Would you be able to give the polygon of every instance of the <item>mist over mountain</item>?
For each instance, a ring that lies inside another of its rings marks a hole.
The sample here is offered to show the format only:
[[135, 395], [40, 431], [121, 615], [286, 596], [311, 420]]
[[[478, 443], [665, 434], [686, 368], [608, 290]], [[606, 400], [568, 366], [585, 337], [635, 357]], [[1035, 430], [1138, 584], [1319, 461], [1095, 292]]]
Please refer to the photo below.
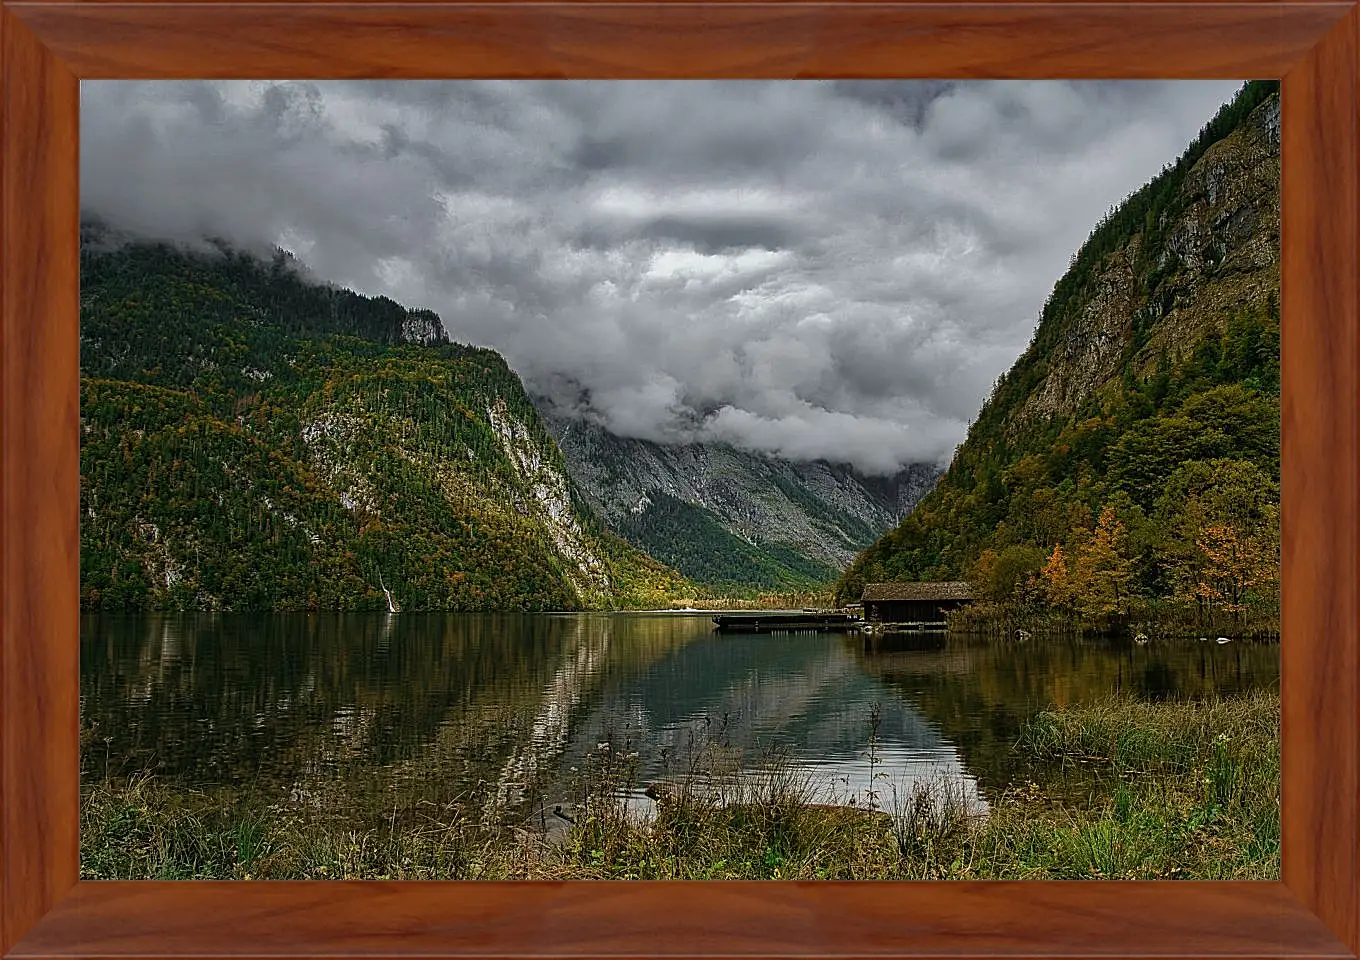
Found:
[[90, 81], [81, 83], [81, 207], [141, 237], [195, 243], [214, 236], [267, 260], [276, 246], [292, 251], [320, 280], [439, 313], [451, 340], [496, 350], [532, 390], [569, 407], [579, 385], [609, 431], [619, 437], [666, 443], [724, 444], [789, 460], [845, 463], [875, 475], [950, 457], [997, 377], [1023, 351], [1048, 288], [1097, 219], [1178, 150], [1237, 86], [1229, 81]]
[[848, 464], [788, 460], [716, 443], [663, 443], [617, 436], [582, 411], [565, 411], [547, 397], [535, 396], [534, 403], [564, 454], [568, 469], [594, 509], [628, 540], [691, 578], [723, 582], [754, 581], [773, 586], [782, 578], [813, 581], [834, 578], [859, 551], [900, 520], [933, 485], [942, 470], [933, 463], [916, 464], [882, 476], [865, 475]]

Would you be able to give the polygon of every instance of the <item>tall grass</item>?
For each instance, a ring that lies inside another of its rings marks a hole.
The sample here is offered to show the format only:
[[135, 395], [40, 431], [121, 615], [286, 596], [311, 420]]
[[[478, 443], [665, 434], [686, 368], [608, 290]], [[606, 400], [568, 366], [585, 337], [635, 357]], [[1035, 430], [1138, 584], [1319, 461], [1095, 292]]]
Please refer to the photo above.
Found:
[[387, 814], [355, 817], [338, 782], [329, 812], [277, 802], [266, 808], [231, 806], [211, 794], [182, 791], [148, 777], [96, 782], [82, 791], [82, 875], [87, 878], [130, 878], [653, 879], [937, 879], [1118, 878], [1273, 879], [1279, 876], [1279, 694], [1255, 693], [1203, 702], [1149, 703], [1123, 698], [1038, 715], [1014, 746], [1022, 779], [992, 796], [985, 817], [958, 786], [943, 782], [902, 788], [878, 780], [869, 795], [828, 805], [790, 765], [769, 757], [758, 774], [736, 772], [731, 755], [716, 742], [696, 743], [657, 791], [654, 815], [644, 818], [624, 798], [636, 796], [637, 756], [606, 743], [580, 768], [574, 801], [550, 814], [576, 821], [564, 838], [549, 843], [534, 823], [550, 816], [542, 808], [523, 825], [483, 817], [477, 805], [419, 803]]

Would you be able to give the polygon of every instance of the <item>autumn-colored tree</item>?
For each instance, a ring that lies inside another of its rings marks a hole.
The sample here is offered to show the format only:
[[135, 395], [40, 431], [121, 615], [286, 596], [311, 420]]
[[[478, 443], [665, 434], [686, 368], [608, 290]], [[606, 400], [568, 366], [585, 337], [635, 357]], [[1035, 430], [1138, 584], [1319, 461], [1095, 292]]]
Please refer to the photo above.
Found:
[[1197, 608], [1201, 616], [1211, 621], [1218, 612], [1239, 616], [1255, 601], [1270, 602], [1278, 586], [1279, 564], [1278, 483], [1249, 462], [1223, 460], [1185, 465], [1174, 474], [1157, 508], [1166, 538], [1163, 550], [1168, 581], [1176, 601]]
[[1258, 585], [1269, 582], [1274, 572], [1275, 558], [1267, 553], [1262, 538], [1242, 534], [1230, 525], [1217, 524], [1206, 527], [1195, 543], [1204, 558], [1201, 577], [1195, 590], [1208, 604], [1238, 617], [1245, 613], [1248, 592]]
[[982, 599], [995, 600], [999, 598], [992, 595], [992, 587], [995, 577], [997, 557], [996, 551], [989, 549], [983, 549], [968, 572], [968, 579]]
[[1068, 608], [1074, 603], [1069, 571], [1062, 545], [1058, 543], [1040, 571], [1040, 579], [1045, 597], [1050, 604], [1057, 607]]
[[1119, 520], [1112, 507], [1106, 506], [1102, 511], [1095, 530], [1089, 540], [1081, 545], [1072, 578], [1074, 598], [1079, 609], [1085, 616], [1100, 620], [1126, 611], [1133, 584], [1133, 565], [1127, 554], [1127, 534], [1123, 523]]

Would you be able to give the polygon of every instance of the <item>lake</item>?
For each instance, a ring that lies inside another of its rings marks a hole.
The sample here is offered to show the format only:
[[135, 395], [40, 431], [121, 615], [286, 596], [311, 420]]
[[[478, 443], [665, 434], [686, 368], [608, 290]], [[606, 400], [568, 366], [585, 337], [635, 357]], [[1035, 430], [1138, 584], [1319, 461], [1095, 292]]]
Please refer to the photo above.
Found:
[[1194, 697], [1279, 687], [1278, 645], [1175, 641], [1142, 645], [1110, 638], [1000, 642], [956, 636], [894, 640], [850, 634], [715, 635], [710, 614], [603, 614], [517, 615], [312, 613], [308, 614], [86, 614], [81, 619], [82, 778], [89, 780], [147, 771], [186, 788], [320, 805], [385, 797], [401, 790], [435, 804], [468, 803], [520, 820], [572, 801], [601, 756], [625, 759], [637, 771], [625, 796], [645, 813], [644, 787], [717, 760], [739, 777], [775, 766], [793, 773], [824, 802], [864, 804], [873, 789], [881, 805], [919, 781], [949, 782], [980, 805], [1016, 778], [1010, 749], [1023, 723], [1041, 708], [1085, 702], [1118, 692], [1149, 698]]

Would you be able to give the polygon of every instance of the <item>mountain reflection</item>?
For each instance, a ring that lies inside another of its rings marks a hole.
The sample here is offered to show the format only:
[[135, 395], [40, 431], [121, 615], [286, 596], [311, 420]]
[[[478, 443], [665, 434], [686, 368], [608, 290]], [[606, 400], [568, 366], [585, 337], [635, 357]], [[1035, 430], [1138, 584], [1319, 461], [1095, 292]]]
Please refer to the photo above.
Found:
[[1006, 785], [1013, 773], [1008, 754], [1023, 722], [1041, 708], [1084, 701], [1120, 691], [1143, 696], [1200, 695], [1276, 685], [1279, 677], [1277, 646], [1190, 644], [1139, 647], [1106, 642], [983, 643], [959, 638], [896, 646], [850, 634], [715, 635], [706, 616], [623, 614], [548, 615], [328, 614], [90, 616], [81, 620], [82, 776], [96, 778], [149, 770], [192, 787], [229, 787], [287, 795], [325, 797], [328, 782], [375, 794], [413, 783], [435, 800], [472, 796], [488, 807], [570, 798], [570, 776], [601, 746], [637, 754], [636, 798], [648, 783], [686, 773], [701, 759], [719, 754], [740, 771], [759, 771], [775, 761], [799, 776], [822, 802], [863, 803], [873, 790], [881, 805], [919, 780], [953, 782], [971, 799]]

